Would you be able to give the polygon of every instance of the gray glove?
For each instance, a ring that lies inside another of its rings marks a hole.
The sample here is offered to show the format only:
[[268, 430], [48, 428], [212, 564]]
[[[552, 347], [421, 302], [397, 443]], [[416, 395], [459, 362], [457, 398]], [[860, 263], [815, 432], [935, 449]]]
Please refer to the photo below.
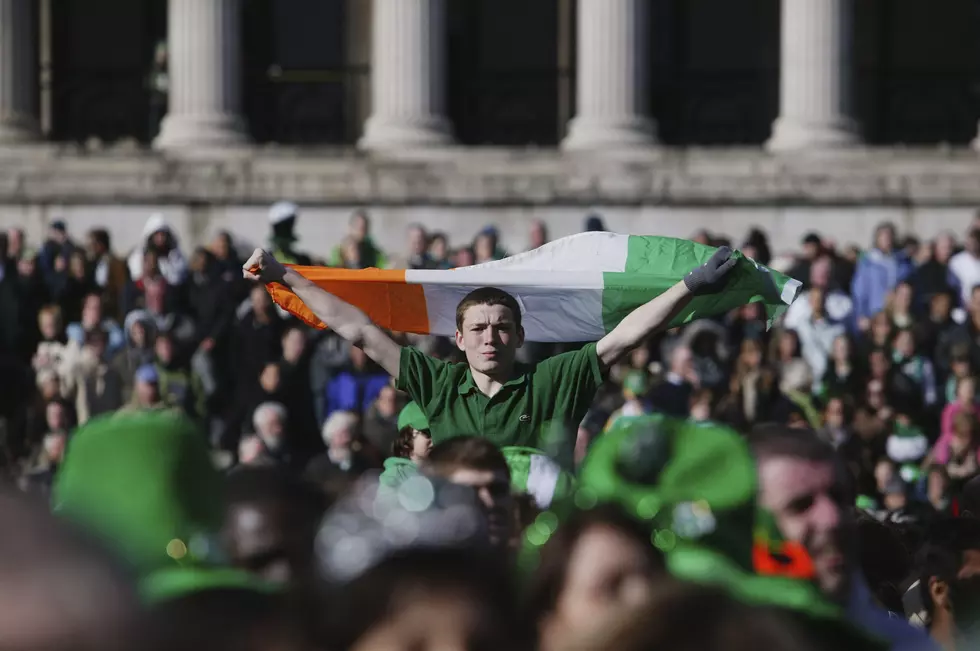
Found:
[[692, 270], [684, 279], [685, 285], [692, 294], [706, 293], [716, 288], [735, 264], [737, 260], [733, 257], [731, 248], [724, 246], [717, 249], [710, 259], [700, 266]]

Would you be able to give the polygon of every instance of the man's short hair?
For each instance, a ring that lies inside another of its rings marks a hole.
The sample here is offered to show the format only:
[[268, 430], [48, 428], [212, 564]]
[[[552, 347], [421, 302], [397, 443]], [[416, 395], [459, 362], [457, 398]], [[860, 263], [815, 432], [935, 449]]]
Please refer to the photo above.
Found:
[[504, 473], [509, 479], [510, 471], [506, 459], [501, 452], [498, 447], [485, 438], [474, 436], [460, 436], [441, 442], [432, 448], [424, 464], [424, 468], [427, 473], [444, 478], [461, 469]]
[[812, 429], [791, 428], [786, 425], [777, 423], [762, 423], [753, 427], [746, 439], [757, 464], [765, 460], [781, 457], [832, 465], [836, 476], [836, 482], [842, 493], [844, 503], [853, 503], [856, 498], [853, 479], [831, 444], [822, 438]]
[[458, 304], [456, 312], [456, 325], [458, 330], [462, 332], [465, 313], [471, 307], [479, 305], [486, 305], [491, 306], [500, 305], [510, 309], [515, 326], [519, 330], [521, 326], [522, 317], [520, 307], [517, 301], [511, 294], [494, 287], [483, 287], [474, 290], [467, 294]]
[[107, 251], [111, 249], [111, 237], [108, 231], [102, 228], [96, 228], [89, 232], [92, 239]]
[[759, 460], [775, 457], [787, 457], [820, 462], [836, 462], [837, 458], [833, 445], [820, 438], [814, 430], [790, 428], [780, 423], [763, 423], [752, 428], [747, 439], [754, 456]]

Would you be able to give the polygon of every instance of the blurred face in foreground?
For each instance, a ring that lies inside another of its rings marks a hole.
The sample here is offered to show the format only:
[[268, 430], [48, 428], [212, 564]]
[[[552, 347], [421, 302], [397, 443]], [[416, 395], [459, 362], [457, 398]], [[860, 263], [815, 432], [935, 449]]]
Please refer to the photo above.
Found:
[[553, 611], [540, 622], [541, 646], [547, 651], [566, 646], [569, 642], [602, 628], [611, 617], [625, 609], [641, 605], [649, 599], [652, 588], [652, 580], [659, 571], [651, 563], [649, 551], [641, 547], [639, 541], [611, 525], [599, 523], [588, 527], [579, 537], [571, 552], [562, 587]]
[[513, 366], [517, 349], [523, 344], [523, 333], [517, 327], [510, 308], [500, 305], [473, 305], [467, 309], [463, 319], [462, 330], [456, 332], [456, 342], [459, 349], [464, 352], [468, 363], [472, 370], [492, 377], [509, 373]]
[[473, 599], [465, 595], [458, 595], [446, 592], [428, 592], [418, 596], [388, 619], [375, 626], [352, 647], [352, 651], [472, 651], [483, 648], [478, 631], [486, 626], [483, 621], [486, 617]]
[[759, 460], [760, 504], [774, 515], [780, 531], [787, 539], [803, 544], [813, 560], [819, 586], [828, 597], [838, 600], [844, 599], [849, 588], [847, 559], [845, 553], [845, 524], [842, 514], [842, 495], [833, 463], [823, 461], [814, 461], [786, 456], [775, 456]]
[[470, 468], [459, 468], [446, 477], [452, 483], [473, 488], [476, 492], [480, 502], [488, 518], [490, 537], [490, 542], [495, 545], [501, 545], [509, 541], [513, 522], [513, 515], [514, 503], [511, 493], [509, 480], [504, 473]]
[[250, 572], [269, 582], [283, 584], [295, 579], [298, 570], [304, 571], [310, 559], [301, 536], [296, 535], [296, 523], [287, 505], [270, 499], [265, 501], [236, 503], [230, 506], [225, 521], [224, 533], [230, 558], [233, 565]]

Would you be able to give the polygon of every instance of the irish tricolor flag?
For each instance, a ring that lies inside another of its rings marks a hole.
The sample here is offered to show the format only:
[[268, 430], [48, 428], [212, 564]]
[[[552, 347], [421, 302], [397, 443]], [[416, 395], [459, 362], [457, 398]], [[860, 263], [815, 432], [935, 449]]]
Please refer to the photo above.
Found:
[[[455, 331], [455, 307], [473, 289], [491, 285], [513, 294], [521, 306], [527, 340], [545, 342], [577, 342], [597, 340], [613, 329], [632, 310], [662, 293], [711, 256], [715, 248], [676, 238], [605, 233], [584, 233], [557, 240], [532, 251], [485, 264], [451, 270], [353, 270], [304, 266], [293, 268], [325, 290], [360, 308], [377, 324], [393, 331], [451, 336]], [[674, 325], [724, 313], [749, 302], [764, 302], [770, 324], [802, 291], [799, 282], [735, 253], [739, 260], [722, 291], [696, 297], [674, 321]], [[281, 285], [268, 286], [274, 302], [313, 327], [326, 328], [293, 293]]]

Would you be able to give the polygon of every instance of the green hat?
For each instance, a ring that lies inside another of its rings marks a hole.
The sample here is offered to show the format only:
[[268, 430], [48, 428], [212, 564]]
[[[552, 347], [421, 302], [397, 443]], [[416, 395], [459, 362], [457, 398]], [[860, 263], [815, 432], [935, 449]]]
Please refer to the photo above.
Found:
[[90, 529], [106, 540], [139, 571], [145, 596], [151, 600], [173, 598], [190, 592], [218, 587], [246, 587], [266, 590], [268, 586], [246, 574], [223, 566], [225, 558], [218, 539], [225, 508], [222, 477], [212, 465], [204, 434], [184, 416], [169, 410], [113, 414], [90, 421], [76, 432], [69, 444], [53, 488], [53, 511]]
[[418, 404], [413, 401], [408, 403], [401, 411], [398, 418], [397, 425], [399, 430], [409, 426], [416, 430], [423, 431], [429, 430], [429, 423], [427, 418]]
[[534, 562], [536, 549], [545, 543], [571, 509], [589, 509], [601, 503], [615, 503], [638, 521], [649, 523], [651, 541], [664, 553], [668, 572], [682, 580], [721, 586], [737, 598], [752, 604], [790, 609], [839, 629], [841, 635], [874, 647], [875, 643], [843, 622], [841, 609], [824, 597], [810, 577], [813, 565], [802, 546], [781, 541], [773, 518], [757, 507], [757, 474], [754, 460], [744, 439], [734, 431], [718, 424], [704, 425], [654, 414], [623, 418], [594, 443], [580, 470], [578, 489], [570, 502], [542, 515], [529, 527], [522, 562]]
[[626, 374], [623, 380], [622, 385], [623, 389], [630, 392], [635, 396], [641, 396], [645, 394], [649, 387], [649, 379], [648, 374], [642, 371], [634, 370]]

